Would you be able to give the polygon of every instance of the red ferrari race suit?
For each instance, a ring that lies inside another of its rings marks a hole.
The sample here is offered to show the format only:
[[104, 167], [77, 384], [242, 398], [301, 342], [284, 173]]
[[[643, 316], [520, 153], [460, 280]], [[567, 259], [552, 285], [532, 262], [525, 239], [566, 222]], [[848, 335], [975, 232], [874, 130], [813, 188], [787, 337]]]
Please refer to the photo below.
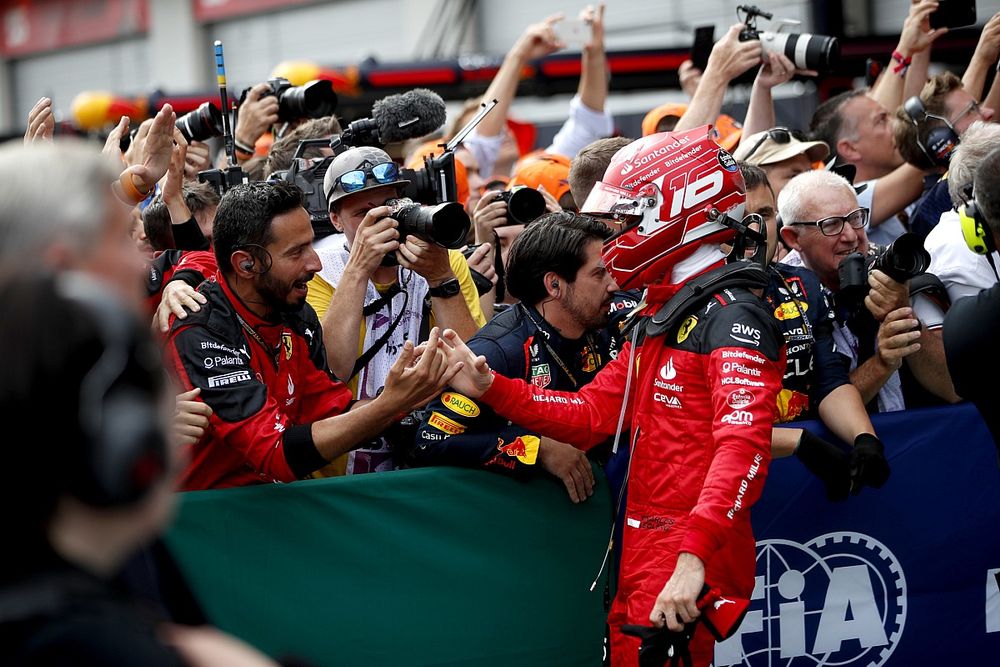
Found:
[[[622, 623], [649, 625], [653, 603], [672, 574], [679, 552], [692, 553], [705, 563], [706, 581], [728, 595], [750, 598], [754, 581], [755, 547], [748, 510], [761, 494], [770, 459], [771, 430], [785, 366], [783, 337], [761, 299], [745, 288], [733, 287], [711, 295], [663, 334], [641, 338], [632, 360], [631, 342], [590, 383], [577, 393], [546, 391], [522, 381], [497, 376], [481, 399], [510, 420], [556, 439], [591, 446], [615, 434], [630, 367], [634, 369], [625, 419], [633, 435], [633, 451], [628, 486], [618, 591], [607, 620], [611, 629], [612, 665], [636, 665], [640, 640], [620, 634]], [[715, 641], [706, 630], [695, 631], [691, 647], [695, 665], [709, 665]], [[653, 314], [678, 290], [679, 286], [653, 286], [648, 290], [646, 314]]]

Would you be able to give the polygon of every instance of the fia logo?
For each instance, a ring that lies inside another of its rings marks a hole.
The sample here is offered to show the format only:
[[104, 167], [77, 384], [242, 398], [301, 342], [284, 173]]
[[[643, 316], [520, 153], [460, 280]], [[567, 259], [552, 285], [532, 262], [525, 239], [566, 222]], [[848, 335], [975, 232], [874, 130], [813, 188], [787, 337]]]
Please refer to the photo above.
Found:
[[863, 665], [879, 667], [889, 659], [903, 632], [907, 608], [906, 581], [900, 562], [885, 545], [862, 533], [842, 531], [823, 535], [803, 544], [784, 539], [763, 540], [757, 542], [757, 571], [750, 609], [735, 636], [716, 645], [714, 667], [792, 667], [801, 664], [829, 667], [836, 665]]

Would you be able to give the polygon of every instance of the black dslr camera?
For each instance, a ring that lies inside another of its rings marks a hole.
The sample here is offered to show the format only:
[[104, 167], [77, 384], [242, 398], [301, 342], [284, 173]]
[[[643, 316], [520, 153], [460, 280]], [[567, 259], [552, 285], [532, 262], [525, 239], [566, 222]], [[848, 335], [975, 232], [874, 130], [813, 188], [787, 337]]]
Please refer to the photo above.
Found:
[[508, 206], [507, 213], [508, 225], [518, 224], [527, 225], [545, 213], [546, 209], [545, 199], [539, 191], [531, 187], [524, 186], [499, 192], [494, 197], [494, 201], [506, 201]]
[[888, 246], [880, 249], [873, 246], [867, 257], [858, 252], [852, 253], [843, 259], [838, 266], [838, 273], [840, 284], [840, 291], [849, 300], [860, 302], [869, 291], [868, 274], [877, 269], [885, 273], [896, 282], [903, 283], [926, 272], [930, 264], [930, 256], [924, 247], [922, 238], [913, 233], [904, 233]]
[[223, 136], [224, 132], [222, 118], [222, 113], [218, 106], [211, 102], [206, 101], [190, 112], [177, 118], [175, 125], [189, 143], [193, 141], [203, 142], [213, 138]]
[[[291, 122], [301, 118], [319, 118], [332, 115], [336, 109], [338, 98], [329, 80], [313, 80], [301, 86], [292, 86], [287, 79], [280, 77], [274, 77], [267, 80], [270, 90], [266, 95], [272, 95], [277, 97], [279, 105], [278, 117], [281, 122]], [[238, 104], [243, 104], [251, 88], [245, 88]]]
[[771, 21], [773, 14], [765, 12], [753, 5], [738, 5], [737, 15], [746, 26], [739, 35], [740, 41], [760, 40], [763, 49], [768, 52], [781, 53], [794, 63], [796, 68], [829, 71], [839, 56], [839, 42], [835, 37], [802, 33], [771, 31], [761, 31], [757, 29], [756, 22], [758, 16]]

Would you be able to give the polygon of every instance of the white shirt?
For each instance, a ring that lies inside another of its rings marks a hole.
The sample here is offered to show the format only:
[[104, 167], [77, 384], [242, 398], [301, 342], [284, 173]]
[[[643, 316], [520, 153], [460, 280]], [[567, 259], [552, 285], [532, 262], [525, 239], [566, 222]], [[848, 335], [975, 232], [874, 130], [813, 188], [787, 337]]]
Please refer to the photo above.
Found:
[[[931, 254], [931, 262], [928, 271], [938, 277], [945, 286], [952, 304], [963, 297], [977, 295], [981, 290], [994, 286], [998, 279], [986, 256], [974, 253], [966, 244], [962, 234], [959, 214], [954, 209], [941, 214], [938, 225], [933, 228], [925, 240], [925, 249]], [[1000, 255], [995, 250], [991, 255], [995, 264], [1000, 268]]]
[[[584, 147], [597, 139], [610, 136], [614, 129], [612, 115], [605, 111], [595, 111], [583, 104], [579, 95], [575, 95], [570, 102], [569, 114], [568, 118], [553, 139], [553, 143], [545, 151], [572, 158]], [[494, 136], [481, 136], [474, 130], [463, 142], [464, 147], [473, 153], [479, 165], [479, 174], [486, 179], [493, 174], [493, 169], [502, 148], [504, 137], [504, 133]]]

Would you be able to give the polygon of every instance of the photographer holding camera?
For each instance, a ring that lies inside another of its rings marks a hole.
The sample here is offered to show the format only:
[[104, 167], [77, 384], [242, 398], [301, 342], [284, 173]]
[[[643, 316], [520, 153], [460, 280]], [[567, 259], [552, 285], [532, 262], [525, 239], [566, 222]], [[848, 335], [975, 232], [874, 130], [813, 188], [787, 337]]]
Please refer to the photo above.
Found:
[[[343, 234], [331, 235], [315, 244], [323, 267], [310, 282], [308, 300], [320, 316], [330, 368], [337, 377], [351, 385], [356, 400], [377, 397], [406, 340], [423, 341], [432, 325], [458, 330], [462, 336], [471, 337], [485, 322], [479, 304], [478, 294], [464, 257], [414, 233], [407, 234], [390, 207], [407, 185], [389, 155], [380, 149], [366, 146], [347, 149], [332, 161], [323, 180], [332, 225]], [[389, 445], [383, 441], [378, 449], [362, 449], [351, 452], [346, 463], [346, 474], [388, 470], [395, 467]]]
[[899, 372], [905, 358], [914, 376], [923, 387], [939, 396], [946, 390], [939, 384], [948, 378], [940, 345], [926, 344], [926, 327], [916, 316], [911, 306], [908, 286], [876, 268], [867, 274], [867, 294], [861, 299], [865, 289], [847, 289], [840, 276], [841, 265], [857, 252], [872, 267], [870, 256], [885, 252], [880, 248], [870, 246], [865, 230], [870, 210], [859, 206], [856, 191], [846, 179], [829, 171], [811, 171], [794, 177], [778, 196], [778, 210], [784, 223], [780, 233], [787, 245], [794, 250], [782, 260], [787, 264], [806, 267], [815, 273], [824, 287], [831, 291], [837, 319], [833, 334], [837, 350], [850, 359], [850, 378], [867, 405], [877, 397], [877, 412], [903, 410], [905, 404]]

